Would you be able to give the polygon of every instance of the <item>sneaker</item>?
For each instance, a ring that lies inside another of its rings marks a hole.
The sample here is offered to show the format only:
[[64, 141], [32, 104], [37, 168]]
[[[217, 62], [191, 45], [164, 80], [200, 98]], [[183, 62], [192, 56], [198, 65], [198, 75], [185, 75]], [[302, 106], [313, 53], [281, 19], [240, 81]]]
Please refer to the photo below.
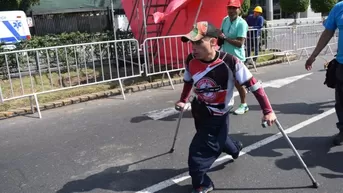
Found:
[[233, 159], [237, 159], [239, 156], [240, 152], [243, 148], [243, 146], [242, 142], [238, 141], [234, 141], [235, 146], [237, 147], [238, 151], [237, 153], [231, 155]]
[[343, 141], [343, 131], [341, 131], [334, 137], [333, 144], [336, 145], [341, 145], [341, 144]]
[[246, 104], [240, 104], [240, 105], [237, 110], [234, 111], [234, 114], [239, 115], [241, 115], [247, 112], [248, 111], [249, 111], [248, 105]]
[[191, 193], [207, 193], [213, 191], [214, 187], [212, 185], [208, 187], [202, 187], [195, 189], [193, 189]]

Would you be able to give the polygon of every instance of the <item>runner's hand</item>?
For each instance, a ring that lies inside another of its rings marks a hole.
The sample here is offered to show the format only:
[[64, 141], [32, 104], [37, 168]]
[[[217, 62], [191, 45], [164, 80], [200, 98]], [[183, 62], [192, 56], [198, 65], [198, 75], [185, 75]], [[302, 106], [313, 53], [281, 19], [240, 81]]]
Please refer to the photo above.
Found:
[[262, 122], [267, 122], [268, 126], [271, 126], [276, 120], [277, 119], [275, 114], [276, 113], [272, 112], [268, 114], [263, 116]]
[[309, 57], [305, 64], [305, 69], [309, 71], [310, 70], [312, 69], [312, 65], [315, 60], [315, 58], [313, 57]]
[[184, 109], [185, 105], [185, 103], [180, 101], [179, 101], [175, 103], [175, 109], [178, 111], [182, 111]]

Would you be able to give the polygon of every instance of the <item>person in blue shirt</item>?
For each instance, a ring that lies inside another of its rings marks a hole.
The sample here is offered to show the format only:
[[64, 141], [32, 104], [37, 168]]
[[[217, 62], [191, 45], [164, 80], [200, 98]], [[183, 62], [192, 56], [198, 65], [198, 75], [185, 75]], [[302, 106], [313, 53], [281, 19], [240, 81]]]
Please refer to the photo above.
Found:
[[[251, 51], [254, 50], [255, 57], [253, 59], [254, 62], [256, 62], [259, 51], [259, 40], [261, 36], [261, 30], [263, 27], [264, 19], [262, 15], [262, 7], [258, 6], [256, 6], [253, 12], [253, 14], [248, 15], [246, 19], [246, 21], [250, 29], [247, 35], [247, 41], [246, 39], [247, 47], [247, 57], [250, 57], [251, 55]], [[246, 62], [249, 62], [250, 64], [251, 60], [250, 60]]]
[[343, 141], [343, 18], [342, 20], [343, 14], [343, 2], [339, 2], [333, 7], [324, 23], [325, 30], [323, 31], [315, 49], [311, 55], [306, 62], [305, 65], [306, 70], [312, 70], [312, 65], [322, 50], [324, 49], [335, 33], [336, 29], [340, 30], [339, 31], [338, 40], [338, 48], [337, 52], [336, 59], [338, 63], [336, 67], [336, 72], [335, 102], [336, 100], [335, 108], [338, 119], [336, 125], [340, 132], [335, 136], [333, 141], [334, 145], [340, 145]]

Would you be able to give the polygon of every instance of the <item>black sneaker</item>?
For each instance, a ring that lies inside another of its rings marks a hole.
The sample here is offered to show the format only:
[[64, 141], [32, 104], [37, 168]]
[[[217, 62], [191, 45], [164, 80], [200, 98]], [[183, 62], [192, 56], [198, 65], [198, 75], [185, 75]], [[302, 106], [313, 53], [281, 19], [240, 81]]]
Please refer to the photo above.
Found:
[[233, 159], [237, 159], [239, 156], [240, 151], [243, 149], [243, 145], [242, 142], [238, 141], [234, 141], [235, 146], [237, 147], [238, 151], [237, 153], [231, 155]]
[[195, 189], [193, 189], [191, 193], [207, 193], [213, 191], [214, 188], [212, 184], [211, 186], [207, 187], [202, 187]]
[[341, 131], [334, 137], [333, 144], [336, 145], [341, 145], [341, 144], [343, 141], [343, 131]]

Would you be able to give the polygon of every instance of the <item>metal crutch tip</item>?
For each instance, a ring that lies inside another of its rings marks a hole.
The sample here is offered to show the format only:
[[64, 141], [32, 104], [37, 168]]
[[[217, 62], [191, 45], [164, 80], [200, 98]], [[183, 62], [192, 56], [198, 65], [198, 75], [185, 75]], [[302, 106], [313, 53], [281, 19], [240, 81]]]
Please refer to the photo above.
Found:
[[318, 188], [319, 187], [319, 183], [317, 182], [313, 182], [313, 186], [314, 188]]

